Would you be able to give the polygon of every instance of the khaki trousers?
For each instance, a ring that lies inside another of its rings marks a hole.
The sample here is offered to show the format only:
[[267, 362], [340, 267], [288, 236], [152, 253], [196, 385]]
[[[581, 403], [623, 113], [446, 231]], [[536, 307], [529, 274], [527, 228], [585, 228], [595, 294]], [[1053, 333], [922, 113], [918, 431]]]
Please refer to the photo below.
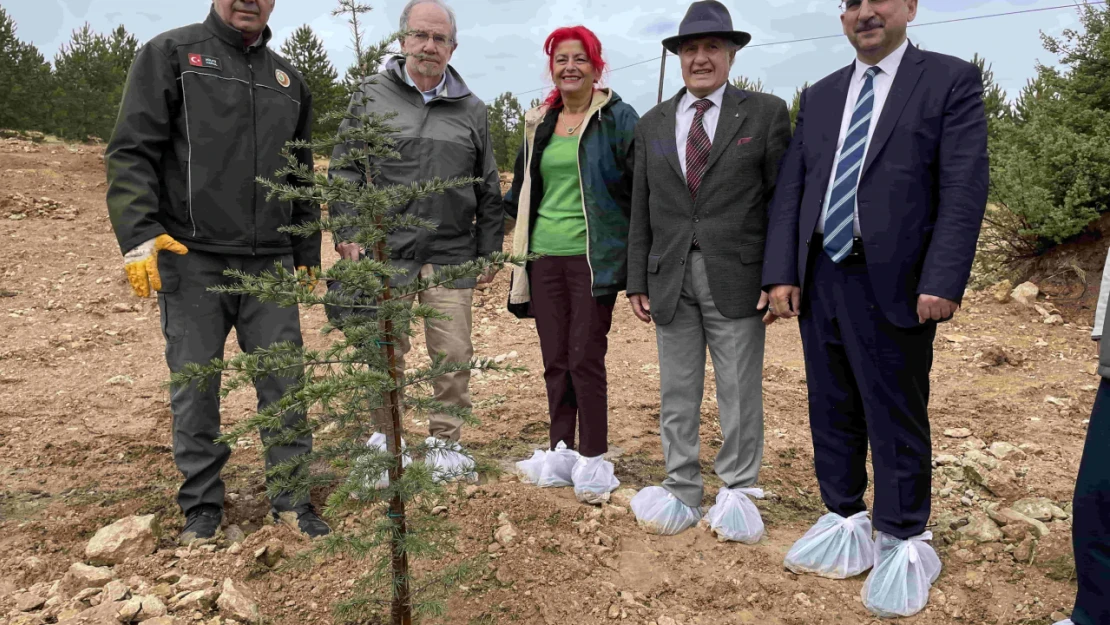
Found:
[[[444, 353], [448, 362], [468, 362], [473, 359], [472, 328], [473, 289], [453, 289], [438, 287], [407, 298], [411, 302], [419, 297], [419, 304], [428, 305], [451, 318], [447, 320], [425, 320], [425, 340], [429, 355]], [[471, 374], [469, 369], [437, 377], [433, 382], [434, 400], [450, 405], [472, 408], [468, 387]], [[453, 416], [438, 413], [429, 415], [429, 432], [431, 436], [457, 442], [460, 438], [463, 421]], [[411, 341], [407, 335], [402, 334], [397, 340], [399, 349], [397, 354], [398, 366], [402, 371], [406, 368], [405, 355], [411, 350]], [[377, 411], [375, 418], [382, 432], [389, 432], [390, 417], [388, 407]], [[418, 274], [422, 278], [430, 278], [435, 272], [433, 265], [424, 265]]]

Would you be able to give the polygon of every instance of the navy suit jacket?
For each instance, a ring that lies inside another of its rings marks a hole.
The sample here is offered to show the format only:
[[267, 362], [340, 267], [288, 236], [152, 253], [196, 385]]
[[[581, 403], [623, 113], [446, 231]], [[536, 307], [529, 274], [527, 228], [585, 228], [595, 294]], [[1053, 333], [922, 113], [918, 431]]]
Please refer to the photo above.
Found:
[[[868, 273], [877, 302], [889, 322], [904, 328], [918, 327], [917, 298], [922, 293], [960, 302], [967, 283], [986, 206], [988, 187], [987, 122], [983, 103], [981, 74], [976, 66], [961, 59], [919, 49], [909, 44], [868, 147], [857, 189], [859, 221]], [[804, 90], [792, 142], [783, 160], [770, 210], [762, 286], [795, 285], [804, 290], [814, 232], [826, 200], [854, 63]]]

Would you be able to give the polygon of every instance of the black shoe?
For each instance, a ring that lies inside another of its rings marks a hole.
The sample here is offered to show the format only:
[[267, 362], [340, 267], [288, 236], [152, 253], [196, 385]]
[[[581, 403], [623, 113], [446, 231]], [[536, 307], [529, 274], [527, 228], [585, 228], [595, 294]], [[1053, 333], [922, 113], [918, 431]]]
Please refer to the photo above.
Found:
[[295, 512], [297, 520], [297, 526], [300, 531], [311, 538], [315, 538], [327, 535], [331, 533], [331, 529], [325, 521], [319, 517], [312, 504], [305, 504], [286, 511], [280, 511], [275, 508], [271, 511], [275, 523], [281, 522], [280, 515], [284, 512]]
[[179, 544], [187, 545], [195, 541], [212, 539], [219, 528], [222, 520], [222, 508], [212, 505], [202, 505], [193, 509], [187, 514], [186, 523], [178, 539]]

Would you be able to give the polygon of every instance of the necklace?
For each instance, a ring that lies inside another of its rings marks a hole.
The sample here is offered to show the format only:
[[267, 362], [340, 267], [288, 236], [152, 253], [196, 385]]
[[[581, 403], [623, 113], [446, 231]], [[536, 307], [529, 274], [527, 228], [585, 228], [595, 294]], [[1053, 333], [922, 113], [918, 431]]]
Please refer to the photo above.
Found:
[[[564, 124], [567, 134], [574, 134], [575, 132], [581, 125], [584, 120], [585, 112], [579, 114], [583, 116], [583, 118], [578, 120], [577, 124], [571, 125], [564, 120]], [[560, 114], [561, 119], [566, 114], [566, 110], [565, 108]], [[566, 117], [570, 117], [570, 115], [566, 115]]]

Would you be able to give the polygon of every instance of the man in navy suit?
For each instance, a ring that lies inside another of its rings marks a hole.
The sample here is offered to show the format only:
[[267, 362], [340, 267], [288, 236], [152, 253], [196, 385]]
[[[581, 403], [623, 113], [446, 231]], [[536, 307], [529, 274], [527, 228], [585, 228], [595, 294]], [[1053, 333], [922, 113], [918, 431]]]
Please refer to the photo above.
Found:
[[[909, 615], [923, 608], [940, 564], [924, 530], [930, 514], [931, 446], [927, 407], [936, 326], [956, 313], [968, 279], [986, 203], [988, 183], [987, 128], [979, 70], [967, 61], [918, 49], [908, 42], [905, 28], [916, 16], [918, 0], [843, 0], [841, 20], [846, 35], [858, 53], [854, 62], [803, 92], [795, 134], [782, 164], [771, 208], [763, 277], [773, 316], [799, 317], [805, 355], [816, 471], [823, 500], [830, 512], [787, 556], [787, 568], [843, 578], [875, 566], [864, 589], [864, 605], [883, 616]], [[864, 495], [867, 486], [866, 457], [870, 441], [875, 479], [873, 522], [878, 535], [872, 548]], [[903, 583], [906, 576], [927, 582], [897, 605], [882, 585]], [[819, 555], [828, 546], [855, 552], [852, 570]], [[867, 544], [853, 544], [852, 536], [865, 536]]]

